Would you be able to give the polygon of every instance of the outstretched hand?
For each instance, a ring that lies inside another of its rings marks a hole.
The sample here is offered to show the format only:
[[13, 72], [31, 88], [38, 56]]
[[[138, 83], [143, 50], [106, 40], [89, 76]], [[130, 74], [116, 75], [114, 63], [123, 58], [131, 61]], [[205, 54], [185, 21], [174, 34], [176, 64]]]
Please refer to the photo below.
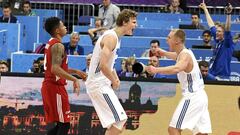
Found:
[[145, 66], [145, 69], [148, 73], [153, 74], [157, 73], [156, 68], [156, 67], [149, 65], [151, 66]]
[[77, 94], [78, 96], [80, 93], [80, 85], [78, 79], [76, 79], [73, 83], [73, 92]]
[[80, 70], [78, 70], [77, 73], [77, 75], [83, 79], [85, 82], [87, 80], [87, 76], [89, 76], [84, 72]]
[[164, 54], [166, 51], [160, 48], [158, 48], [157, 51], [157, 56], [159, 57], [166, 56]]

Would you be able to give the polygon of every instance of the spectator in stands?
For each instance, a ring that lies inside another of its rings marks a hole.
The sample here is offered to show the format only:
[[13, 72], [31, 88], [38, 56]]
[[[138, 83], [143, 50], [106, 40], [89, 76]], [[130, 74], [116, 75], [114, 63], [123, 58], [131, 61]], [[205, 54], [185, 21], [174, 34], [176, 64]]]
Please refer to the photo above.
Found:
[[234, 20], [236, 23], [240, 23], [240, 16], [239, 16]]
[[208, 72], [209, 68], [209, 63], [206, 61], [201, 61], [197, 64], [199, 64], [199, 67], [204, 81], [205, 80], [218, 80], [214, 77], [216, 76], [214, 76]]
[[96, 19], [95, 17], [95, 28], [90, 28], [88, 31], [88, 33], [90, 37], [92, 39], [92, 43], [94, 46], [99, 36], [101, 36], [106, 29], [107, 28], [103, 27], [103, 20], [102, 19], [97, 17]]
[[[233, 41], [234, 39], [234, 43], [237, 45], [240, 45], [240, 34], [239, 33], [235, 35]], [[235, 50], [234, 49], [233, 54], [232, 56], [238, 59], [239, 62], [240, 60], [240, 50]]]
[[145, 52], [140, 56], [143, 57], [148, 57], [157, 56], [158, 58], [157, 51], [157, 50], [160, 46], [160, 42], [157, 40], [155, 39], [151, 41], [150, 44], [150, 49], [145, 50]]
[[126, 63], [127, 59], [125, 58], [124, 57], [121, 61], [121, 70], [119, 70], [118, 69], [117, 74], [119, 77], [124, 76], [125, 76], [127, 70], [126, 65]]
[[109, 29], [110, 29], [116, 26], [116, 21], [118, 16], [120, 12], [120, 8], [113, 4], [112, 4], [110, 0], [102, 0], [102, 5], [100, 6], [98, 15], [100, 19], [101, 18], [103, 21], [103, 27], [105, 27]]
[[0, 22], [3, 23], [17, 23], [17, 18], [14, 16], [13, 16], [11, 12], [12, 12], [11, 9], [10, 4], [6, 3], [3, 7], [2, 11], [3, 13], [3, 14], [0, 18]]
[[35, 61], [34, 59], [32, 67], [28, 70], [28, 73], [39, 73], [40, 72], [39, 63], [36, 59]]
[[87, 55], [86, 58], [86, 68], [81, 71], [85, 72], [87, 75], [88, 73], [90, 64], [92, 56], [92, 53], [91, 53]]
[[233, 40], [236, 45], [239, 44], [240, 44], [240, 33], [237, 33], [233, 38]]
[[233, 54], [234, 46], [233, 39], [230, 31], [231, 23], [231, 16], [232, 8], [231, 4], [229, 5], [225, 8], [226, 18], [226, 22], [225, 27], [221, 25], [217, 25], [215, 26], [213, 21], [211, 17], [205, 4], [206, 3], [202, 3], [198, 6], [201, 8], [202, 8], [206, 16], [207, 21], [210, 28], [211, 34], [213, 37], [215, 42], [214, 46], [214, 50], [212, 59], [210, 61], [210, 66], [209, 73], [217, 77], [223, 78], [224, 79], [229, 77], [231, 72], [230, 64], [232, 55]]
[[126, 61], [126, 70], [125, 74], [122, 75], [125, 77], [136, 77], [136, 76], [132, 69], [133, 64], [137, 62], [136, 61], [135, 57], [128, 57]]
[[82, 55], [84, 54], [84, 50], [82, 46], [81, 48], [80, 44], [79, 46], [78, 43], [80, 39], [80, 37], [79, 33], [76, 32], [72, 32], [70, 36], [70, 42], [64, 43], [63, 44], [65, 48], [66, 53], [69, 55]]
[[44, 69], [44, 57], [39, 57], [37, 60], [37, 61], [39, 65], [39, 73], [44, 73], [45, 72]]
[[179, 0], [180, 5], [178, 6], [184, 11], [188, 10], [187, 9], [187, 0]]
[[211, 31], [209, 30], [205, 30], [204, 32], [203, 30], [202, 36], [203, 42], [203, 46], [212, 46], [211, 43], [212, 36], [211, 35]]
[[23, 14], [27, 16], [36, 16], [36, 14], [33, 10], [32, 12], [31, 5], [30, 1], [24, 1], [23, 4]]
[[23, 9], [22, 10], [23, 6], [22, 6], [24, 1], [26, 0], [3, 0], [4, 3], [4, 1], [7, 2], [9, 4], [13, 15], [23, 15], [23, 11], [22, 13]]
[[202, 24], [201, 26], [200, 19], [200, 14], [195, 12], [193, 12], [192, 14], [191, 12], [191, 17], [192, 25], [196, 27], [196, 29], [206, 30], [204, 29], [206, 29]]
[[[153, 56], [149, 58], [148, 65], [148, 66], [152, 65], [150, 66], [159, 67], [160, 66], [158, 57], [154, 56]], [[147, 78], [166, 78], [166, 76], [159, 73], [156, 73], [154, 74], [146, 72], [147, 76]]]
[[1, 60], [0, 61], [0, 73], [4, 72], [8, 72], [9, 70], [9, 65], [7, 61]]
[[184, 13], [183, 8], [182, 10], [179, 6], [180, 4], [179, 0], [171, 0], [171, 1], [170, 5], [167, 5], [165, 9], [165, 12], [170, 13], [179, 14], [180, 13]]

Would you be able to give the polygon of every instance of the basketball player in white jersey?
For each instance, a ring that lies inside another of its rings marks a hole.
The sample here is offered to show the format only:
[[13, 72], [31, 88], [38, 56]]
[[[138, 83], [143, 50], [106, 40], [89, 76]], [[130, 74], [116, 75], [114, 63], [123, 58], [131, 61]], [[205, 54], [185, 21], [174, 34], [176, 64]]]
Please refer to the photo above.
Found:
[[177, 74], [177, 76], [181, 86], [183, 96], [174, 113], [168, 129], [169, 135], [181, 135], [181, 131], [185, 129], [192, 130], [193, 134], [202, 135], [206, 135], [212, 132], [210, 118], [208, 108], [208, 98], [205, 92], [203, 79], [197, 62], [194, 55], [191, 50], [186, 49], [184, 45], [185, 41], [185, 34], [183, 30], [177, 29], [173, 29], [169, 34], [167, 38], [167, 42], [169, 46], [170, 52], [165, 51], [161, 49], [157, 50], [159, 55], [163, 55], [174, 60], [176, 60], [176, 64], [171, 66], [165, 67], [158, 67], [158, 68], [151, 66], [146, 66], [146, 71], [151, 73], [172, 74]]
[[136, 19], [137, 13], [134, 11], [128, 9], [124, 9], [119, 15], [116, 22], [117, 26], [113, 29], [105, 31], [103, 35], [99, 37], [94, 48], [90, 65], [88, 76], [86, 83], [87, 92], [91, 99], [94, 107], [96, 111], [101, 123], [104, 128], [107, 128], [105, 135], [116, 135], [120, 134], [127, 119], [127, 116], [123, 108], [113, 90], [119, 89], [120, 81], [113, 66], [117, 57], [116, 51], [120, 48], [120, 37], [124, 35], [131, 35], [137, 24]]

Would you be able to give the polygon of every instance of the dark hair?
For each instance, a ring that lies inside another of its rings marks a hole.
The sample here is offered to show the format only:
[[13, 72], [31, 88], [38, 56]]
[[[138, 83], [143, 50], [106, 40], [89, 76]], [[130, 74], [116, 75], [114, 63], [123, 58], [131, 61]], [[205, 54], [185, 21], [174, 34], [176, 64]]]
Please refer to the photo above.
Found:
[[0, 64], [3, 64], [7, 66], [8, 67], [9, 66], [8, 62], [4, 60], [0, 60]]
[[34, 59], [33, 64], [39, 64], [39, 61], [37, 60], [35, 60]]
[[155, 40], [151, 40], [150, 45], [153, 43], [157, 43], [159, 47], [160, 45], [160, 44], [159, 40], [153, 39]]
[[120, 13], [117, 18], [116, 22], [117, 26], [123, 26], [123, 23], [126, 22], [126, 23], [130, 21], [130, 17], [131, 18], [137, 17], [137, 12], [134, 11], [130, 9], [125, 9], [121, 12]]
[[44, 60], [44, 57], [38, 57], [37, 60], [38, 61]]
[[200, 14], [196, 12], [193, 12], [192, 11], [191, 16], [195, 15], [199, 16], [197, 17], [200, 18]]
[[211, 35], [211, 31], [209, 30], [205, 30], [204, 32], [203, 30], [202, 36], [206, 33], [210, 35]]
[[31, 5], [30, 1], [25, 1], [24, 0], [23, 5], [26, 4], [27, 4], [31, 6]]
[[6, 2], [8, 3], [4, 3], [3, 8], [3, 9], [10, 8], [11, 8], [10, 3]]
[[205, 67], [209, 67], [209, 63], [206, 61], [201, 61], [198, 63], [200, 68], [202, 66]]
[[54, 35], [54, 31], [59, 27], [60, 23], [61, 20], [57, 17], [49, 17], [51, 18], [47, 18], [47, 19], [44, 26], [45, 30], [52, 36]]
[[101, 18], [97, 17], [95, 19], [95, 23], [96, 21], [100, 21], [101, 22], [101, 26], [103, 26], [103, 20]]

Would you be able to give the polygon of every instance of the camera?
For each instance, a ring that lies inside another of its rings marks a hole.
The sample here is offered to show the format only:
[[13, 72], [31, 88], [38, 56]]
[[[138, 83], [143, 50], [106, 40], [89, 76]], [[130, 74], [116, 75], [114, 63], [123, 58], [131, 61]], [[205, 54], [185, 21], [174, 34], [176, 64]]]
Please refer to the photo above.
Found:
[[141, 74], [141, 73], [145, 72], [145, 65], [143, 63], [139, 62], [138, 62], [136, 63], [132, 66], [132, 68], [133, 72], [137, 74]]

